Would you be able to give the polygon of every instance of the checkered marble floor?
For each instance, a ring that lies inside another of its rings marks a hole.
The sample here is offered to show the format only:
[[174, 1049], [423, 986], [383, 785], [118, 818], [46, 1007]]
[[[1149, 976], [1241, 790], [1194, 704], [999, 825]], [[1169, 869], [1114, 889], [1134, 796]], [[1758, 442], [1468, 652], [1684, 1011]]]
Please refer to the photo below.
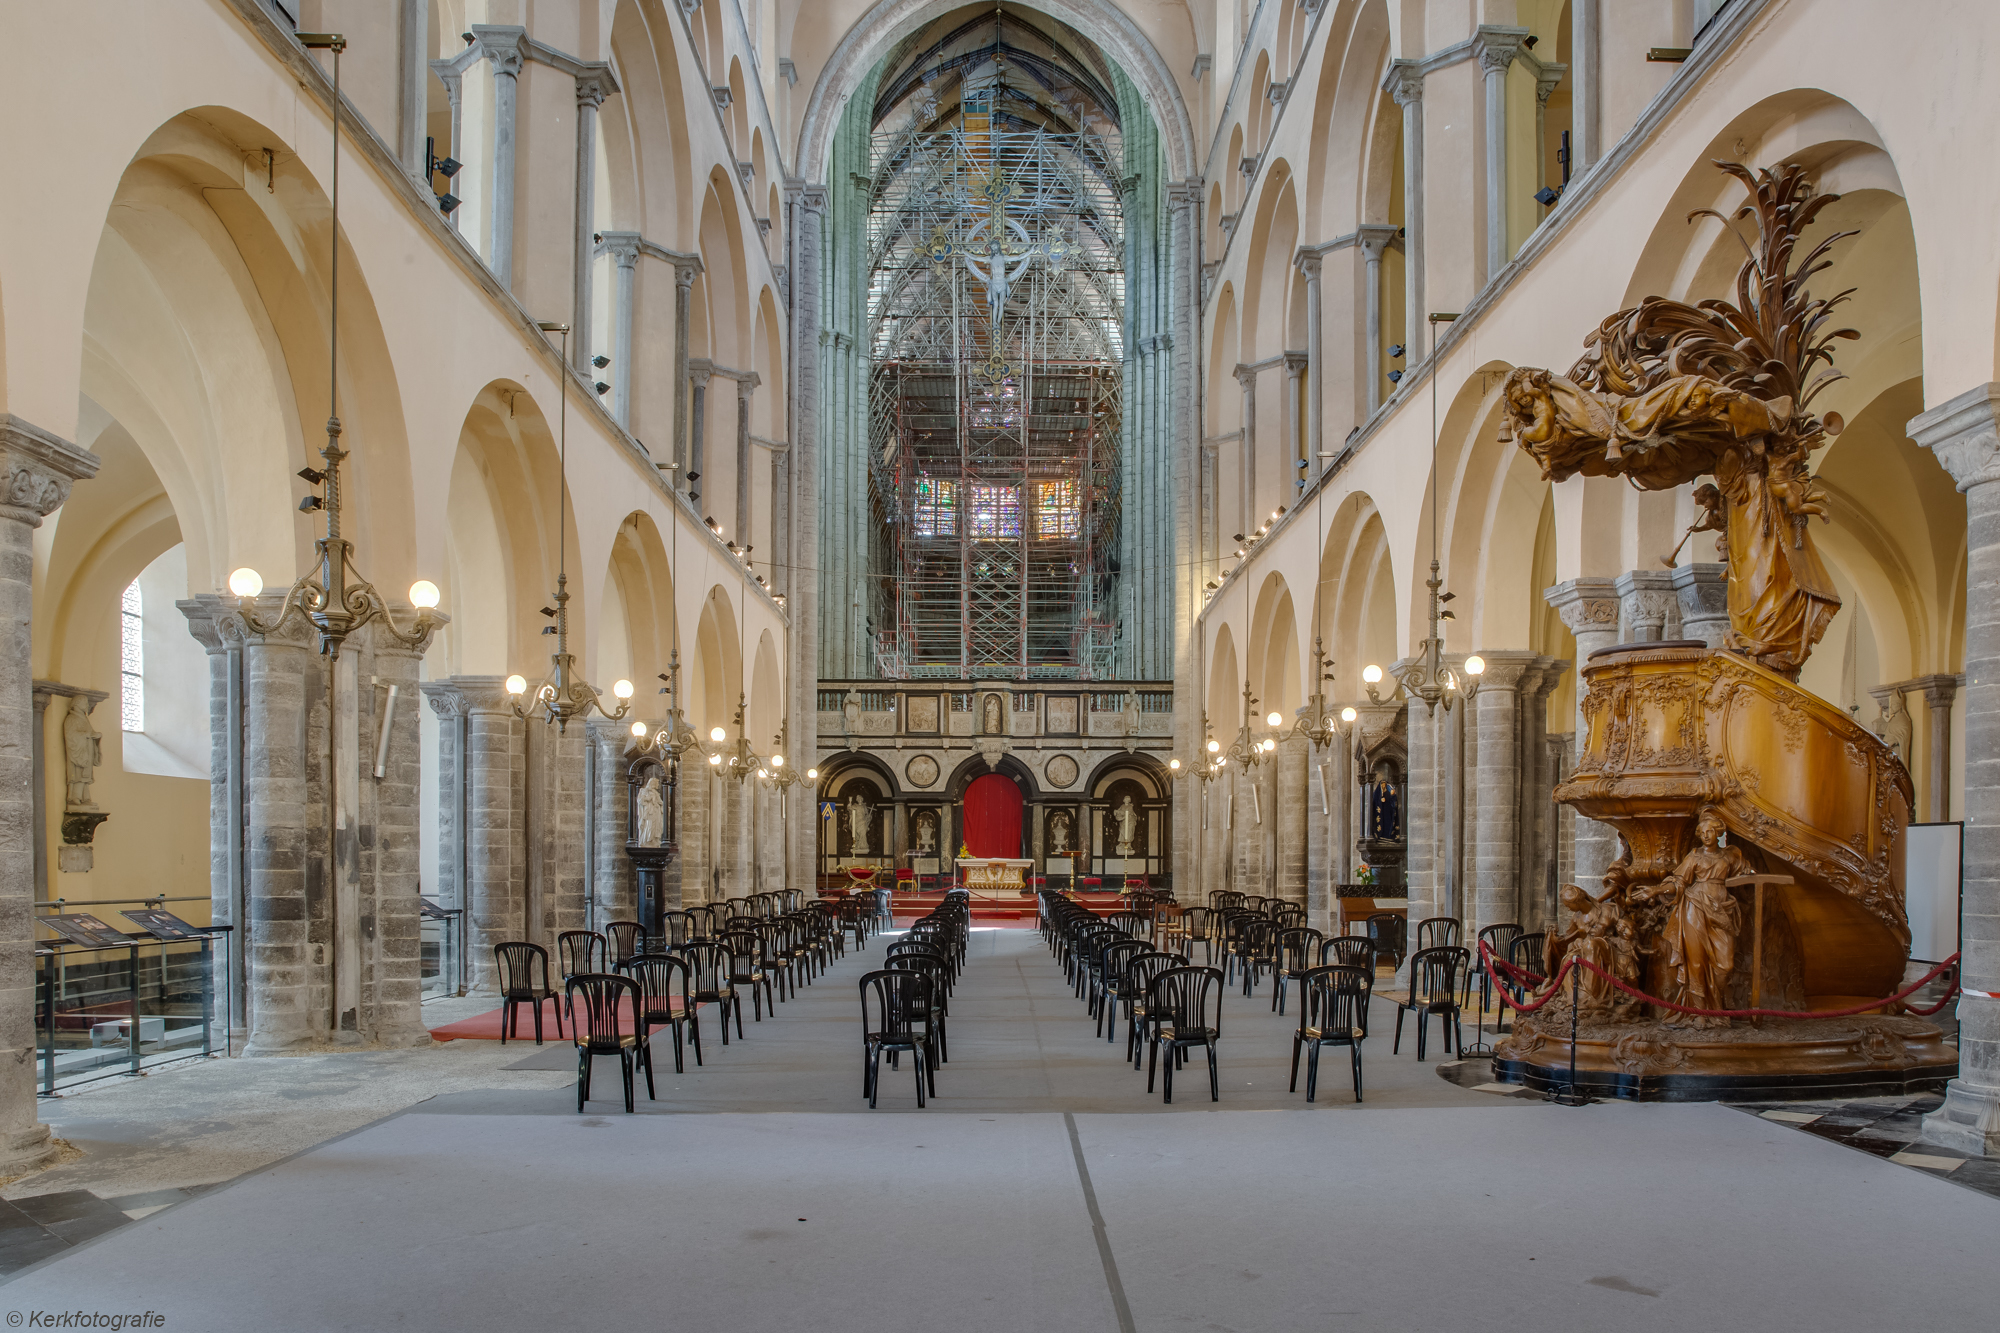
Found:
[[1734, 1109], [1916, 1169], [1995, 1198], [2000, 1198], [2000, 1159], [1972, 1157], [1922, 1140], [1922, 1118], [1943, 1104], [1942, 1094], [1924, 1094], [1837, 1101], [1732, 1104]]

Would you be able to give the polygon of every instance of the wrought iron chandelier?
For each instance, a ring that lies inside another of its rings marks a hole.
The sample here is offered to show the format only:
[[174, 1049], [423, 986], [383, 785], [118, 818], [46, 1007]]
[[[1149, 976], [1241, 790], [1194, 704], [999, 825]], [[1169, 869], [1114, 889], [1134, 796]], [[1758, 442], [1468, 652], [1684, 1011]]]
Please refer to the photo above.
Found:
[[422, 645], [435, 625], [434, 611], [440, 599], [438, 587], [427, 579], [414, 582], [409, 591], [409, 602], [418, 612], [408, 632], [398, 627], [386, 601], [355, 567], [352, 543], [342, 536], [341, 462], [349, 455], [339, 446], [343, 427], [338, 416], [338, 309], [340, 89], [340, 57], [346, 46], [344, 34], [302, 33], [296, 35], [304, 48], [333, 52], [333, 151], [330, 181], [329, 346], [329, 412], [326, 443], [320, 452], [323, 468], [306, 467], [297, 474], [311, 485], [324, 487], [321, 494], [307, 496], [299, 506], [301, 512], [321, 511], [325, 517], [325, 535], [315, 541], [315, 565], [293, 583], [274, 617], [258, 616], [253, 608], [265, 585], [260, 572], [246, 565], [230, 573], [228, 584], [243, 623], [259, 635], [272, 635], [297, 614], [315, 626], [321, 654], [336, 659], [345, 638], [372, 621], [379, 621], [387, 633], [407, 647]]
[[1310, 712], [1295, 723], [1293, 733], [1303, 736], [1317, 749], [1324, 749], [1348, 735], [1358, 716], [1357, 710], [1351, 706], [1341, 708], [1337, 715], [1328, 712], [1325, 699], [1325, 683], [1333, 680], [1332, 661], [1324, 652], [1322, 638], [1315, 635], [1316, 677]]
[[566, 416], [568, 364], [567, 347], [570, 326], [562, 322], [542, 321], [536, 326], [545, 333], [559, 333], [563, 338], [561, 368], [556, 376], [559, 393], [559, 490], [556, 499], [559, 516], [559, 574], [554, 608], [542, 607], [542, 613], [554, 620], [552, 629], [558, 640], [550, 671], [525, 708], [522, 701], [528, 687], [525, 678], [518, 674], [510, 675], [505, 683], [516, 716], [525, 719], [536, 716], [557, 726], [559, 734], [565, 733], [569, 721], [584, 717], [594, 708], [611, 721], [620, 720], [628, 713], [633, 690], [630, 680], [616, 680], [611, 690], [619, 702], [615, 711], [604, 709], [600, 692], [583, 677], [567, 647], [566, 535]]

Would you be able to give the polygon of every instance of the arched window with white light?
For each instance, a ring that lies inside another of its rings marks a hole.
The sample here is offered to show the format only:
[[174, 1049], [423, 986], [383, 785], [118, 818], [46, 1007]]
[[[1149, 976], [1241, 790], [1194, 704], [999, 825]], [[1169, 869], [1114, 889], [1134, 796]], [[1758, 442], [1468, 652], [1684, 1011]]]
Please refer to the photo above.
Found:
[[136, 577], [124, 590], [121, 605], [121, 725], [124, 732], [143, 732], [145, 728], [144, 673], [144, 629], [141, 581]]

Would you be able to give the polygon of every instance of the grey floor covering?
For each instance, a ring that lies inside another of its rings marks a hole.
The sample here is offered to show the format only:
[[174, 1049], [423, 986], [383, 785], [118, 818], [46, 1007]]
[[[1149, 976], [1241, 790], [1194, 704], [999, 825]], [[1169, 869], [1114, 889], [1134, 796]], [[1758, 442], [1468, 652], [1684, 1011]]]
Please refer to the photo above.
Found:
[[1169, 1115], [1099, 1046], [1032, 935], [984, 942], [955, 1004], [954, 1060], [940, 1074], [940, 1113], [860, 1110], [848, 1001], [864, 955], [699, 1071], [664, 1081], [650, 1114], [626, 1116], [608, 1101], [577, 1117], [568, 1088], [451, 1093], [151, 1215], [31, 1268], [0, 1290], [0, 1310], [157, 1310], [177, 1329], [548, 1329], [634, 1327], [698, 1330], [1403, 1330], [1436, 1328], [1861, 1330], [1990, 1326], [2000, 1295], [2000, 1203], [1938, 1179], [1720, 1106], [1563, 1107], [1466, 1091], [1370, 1042], [1371, 1102], [1353, 1107], [1337, 1061], [1317, 1107], [1254, 1086], [1285, 1059], [1261, 1048], [1279, 1029], [1262, 1000], [1236, 1009], [1221, 1110], [1195, 1079]]

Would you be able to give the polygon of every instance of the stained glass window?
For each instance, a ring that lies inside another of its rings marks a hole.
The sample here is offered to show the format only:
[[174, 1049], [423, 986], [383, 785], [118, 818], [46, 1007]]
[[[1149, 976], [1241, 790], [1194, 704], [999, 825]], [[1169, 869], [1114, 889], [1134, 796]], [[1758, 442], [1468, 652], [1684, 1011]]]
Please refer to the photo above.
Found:
[[142, 732], [144, 727], [143, 652], [143, 621], [140, 583], [136, 578], [124, 591], [121, 604], [121, 727], [126, 732]]
[[925, 476], [916, 481], [912, 516], [917, 537], [948, 537], [956, 535], [957, 482], [948, 480], [938, 480]]
[[969, 535], [974, 538], [1018, 538], [1021, 533], [1020, 490], [1014, 486], [975, 484], [969, 488]]
[[1080, 523], [1077, 481], [1069, 480], [1035, 482], [1036, 528], [1035, 535], [1042, 539], [1074, 539], [1079, 535]]

